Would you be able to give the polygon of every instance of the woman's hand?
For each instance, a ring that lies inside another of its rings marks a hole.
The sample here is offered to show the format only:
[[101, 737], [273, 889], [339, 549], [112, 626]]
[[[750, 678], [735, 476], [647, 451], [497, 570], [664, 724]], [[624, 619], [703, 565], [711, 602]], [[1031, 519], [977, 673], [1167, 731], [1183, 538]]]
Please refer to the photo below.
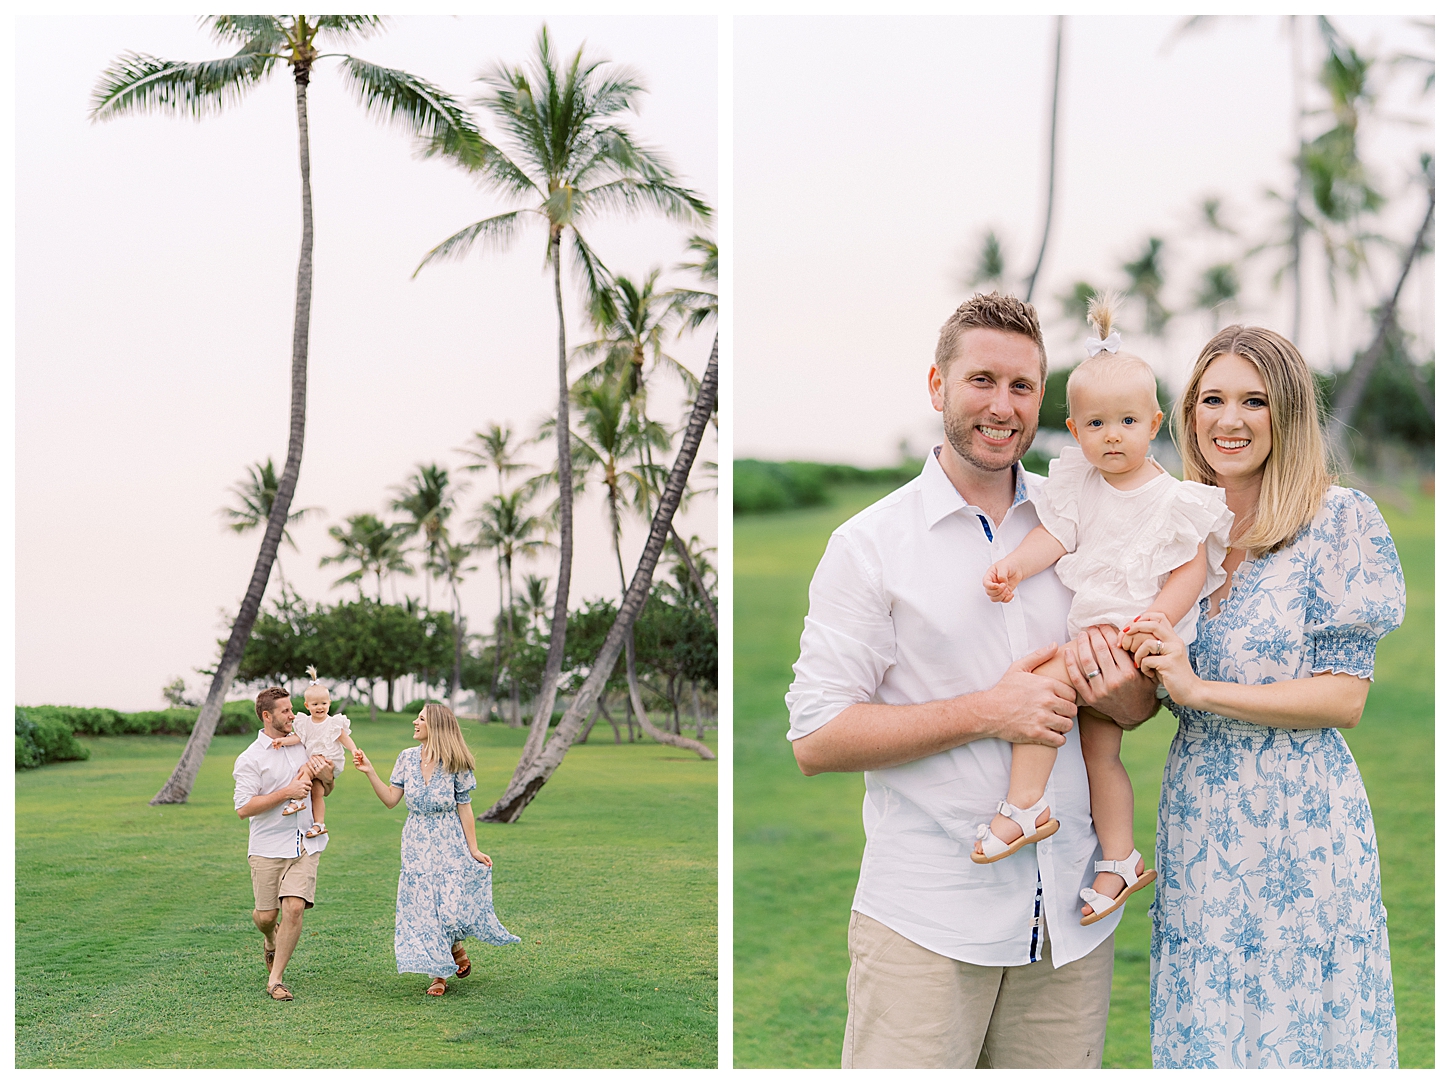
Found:
[[472, 847], [471, 850], [472, 857], [477, 861], [487, 867], [491, 867], [492, 863], [491, 858], [476, 847]]
[[1175, 702], [1185, 707], [1197, 707], [1196, 699], [1204, 683], [1193, 671], [1189, 661], [1187, 647], [1174, 630], [1166, 615], [1154, 611], [1142, 615], [1129, 624], [1123, 632], [1127, 638], [1141, 633], [1147, 636], [1139, 645], [1135, 654], [1135, 660], [1144, 674], [1154, 678], [1164, 685]]
[[355, 767], [365, 774], [376, 776], [375, 769], [363, 751], [359, 748], [355, 748], [352, 755]]

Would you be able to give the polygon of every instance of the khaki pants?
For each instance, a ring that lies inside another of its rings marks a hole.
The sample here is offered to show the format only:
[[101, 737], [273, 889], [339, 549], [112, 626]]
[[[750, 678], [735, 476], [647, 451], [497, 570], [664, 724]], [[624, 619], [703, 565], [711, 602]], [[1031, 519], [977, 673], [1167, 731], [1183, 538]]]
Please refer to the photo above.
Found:
[[1054, 970], [1046, 936], [1039, 962], [1013, 967], [985, 967], [957, 961], [927, 950], [866, 915], [852, 912], [848, 942], [852, 962], [848, 979], [848, 1017], [842, 1055], [842, 1068], [1096, 1068], [1100, 1066], [1111, 990], [1114, 939], [1110, 937], [1085, 957]]

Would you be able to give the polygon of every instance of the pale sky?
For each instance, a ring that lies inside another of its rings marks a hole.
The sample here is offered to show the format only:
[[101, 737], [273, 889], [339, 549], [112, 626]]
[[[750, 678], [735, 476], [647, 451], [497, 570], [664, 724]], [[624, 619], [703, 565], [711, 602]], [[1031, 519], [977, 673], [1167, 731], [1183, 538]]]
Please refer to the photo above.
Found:
[[[16, 51], [16, 700], [135, 709], [162, 707], [161, 687], [177, 675], [204, 692], [196, 667], [213, 664], [250, 575], [261, 534], [234, 535], [217, 515], [249, 463], [285, 459], [293, 302], [301, 217], [293, 86], [285, 66], [239, 105], [200, 123], [153, 114], [90, 124], [88, 98], [101, 70], [127, 49], [183, 60], [224, 55], [186, 16], [29, 18], [17, 28], [18, 39], [65, 41], [65, 49]], [[324, 60], [308, 94], [316, 236], [307, 436], [294, 508], [318, 505], [326, 511], [292, 530], [301, 551], [282, 550], [286, 576], [308, 599], [356, 597], [355, 589], [330, 590], [341, 569], [317, 561], [337, 548], [325, 530], [355, 512], [385, 513], [391, 492], [421, 463], [461, 466], [457, 448], [492, 420], [532, 433], [554, 405], [556, 320], [541, 231], [524, 234], [508, 254], [484, 253], [410, 277], [422, 255], [459, 228], [509, 207], [442, 163], [416, 160], [407, 136], [366, 116]], [[667, 154], [683, 181], [717, 203], [717, 31], [714, 17], [569, 17], [548, 21], [558, 51], [577, 49], [635, 67], [650, 91], [631, 123], [638, 137]], [[418, 74], [467, 99], [481, 91], [473, 78], [494, 60], [527, 61], [540, 20], [534, 17], [397, 17], [381, 36], [349, 48], [363, 58]], [[694, 281], [673, 271], [694, 228], [648, 217], [597, 224], [588, 236], [609, 268], [637, 277], [661, 264], [667, 287]], [[594, 491], [577, 503], [573, 601], [619, 593], [602, 503]], [[487, 628], [498, 603], [491, 558], [483, 553], [462, 594], [472, 628]], [[682, 535], [717, 542], [714, 497], [700, 497], [676, 520]], [[671, 353], [699, 375], [711, 345], [704, 332], [672, 343]], [[675, 387], [661, 381], [656, 415], [677, 423], [685, 407]], [[570, 344], [584, 341], [578, 293], [565, 282]], [[640, 553], [646, 528], [630, 522], [623, 540], [627, 570]], [[480, 474], [462, 501], [461, 521], [493, 490]], [[518, 570], [554, 575], [553, 556]], [[711, 435], [699, 459], [717, 459]], [[418, 577], [398, 588], [422, 596]], [[714, 484], [697, 465], [695, 485]]]
[[[896, 462], [902, 440], [921, 453], [941, 431], [926, 395], [926, 376], [938, 328], [970, 291], [958, 282], [988, 227], [1003, 237], [1018, 284], [1032, 267], [1042, 230], [1052, 34], [1051, 16], [970, 16], [737, 18], [735, 22], [734, 189], [734, 454], [880, 465]], [[1178, 16], [1068, 16], [1063, 53], [1056, 204], [1051, 238], [1036, 293], [1053, 369], [1081, 361], [1085, 324], [1065, 321], [1057, 297], [1080, 278], [1109, 287], [1151, 234], [1168, 239], [1166, 305], [1185, 310], [1200, 270], [1246, 244], [1193, 232], [1194, 209], [1205, 195], [1220, 196], [1226, 220], [1254, 239], [1270, 224], [1264, 189], [1289, 190], [1294, 143], [1290, 45], [1282, 16], [1225, 17], [1169, 45]], [[1425, 70], [1404, 64], [1381, 90], [1377, 118], [1361, 128], [1362, 154], [1397, 207], [1374, 225], [1400, 245], [1409, 244], [1425, 210], [1424, 190], [1411, 182], [1421, 150], [1433, 150], [1433, 102], [1419, 93]], [[1368, 275], [1330, 301], [1317, 255], [1306, 258], [1307, 305], [1299, 345], [1313, 366], [1340, 368], [1371, 338], [1366, 308], [1392, 284], [1399, 256], [1378, 250]], [[1211, 329], [1207, 314], [1190, 311], [1173, 321], [1167, 341], [1126, 335], [1175, 392]], [[1430, 54], [1430, 37], [1401, 16], [1335, 18], [1357, 48], [1383, 58], [1400, 51]], [[1289, 333], [1289, 296], [1273, 291], [1265, 259], [1244, 280], [1242, 309], [1220, 321], [1262, 323]], [[1420, 337], [1422, 357], [1433, 344], [1433, 260], [1424, 260], [1401, 298], [1405, 326]], [[1304, 56], [1319, 64], [1322, 52], [1312, 28], [1303, 20]], [[1311, 136], [1328, 126], [1321, 115], [1308, 121]], [[1141, 318], [1130, 306], [1128, 332]]]

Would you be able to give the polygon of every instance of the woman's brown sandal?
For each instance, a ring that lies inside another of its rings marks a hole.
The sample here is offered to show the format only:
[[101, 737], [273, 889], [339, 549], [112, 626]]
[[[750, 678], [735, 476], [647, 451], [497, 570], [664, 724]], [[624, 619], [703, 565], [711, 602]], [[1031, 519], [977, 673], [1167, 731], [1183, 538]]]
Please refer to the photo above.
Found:
[[455, 978], [461, 978], [466, 977], [471, 971], [471, 962], [466, 953], [460, 945], [456, 945], [451, 948], [453, 958], [458, 968]]
[[445, 978], [435, 978], [427, 989], [426, 994], [430, 996], [443, 996], [446, 991], [446, 983]]

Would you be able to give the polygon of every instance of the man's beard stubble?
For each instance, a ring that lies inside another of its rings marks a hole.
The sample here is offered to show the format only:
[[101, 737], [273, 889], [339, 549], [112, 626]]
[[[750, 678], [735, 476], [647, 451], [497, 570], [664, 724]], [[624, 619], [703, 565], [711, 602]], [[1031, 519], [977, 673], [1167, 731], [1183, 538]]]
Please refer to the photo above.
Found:
[[967, 421], [952, 411], [949, 402], [943, 414], [944, 435], [957, 454], [973, 466], [985, 472], [995, 472], [1010, 469], [1031, 446], [1037, 427], [1035, 418], [1031, 430], [1024, 429], [1019, 432], [1016, 443], [1010, 451], [997, 454], [1010, 456], [1005, 463], [999, 459], [985, 460], [974, 446], [975, 423]]

